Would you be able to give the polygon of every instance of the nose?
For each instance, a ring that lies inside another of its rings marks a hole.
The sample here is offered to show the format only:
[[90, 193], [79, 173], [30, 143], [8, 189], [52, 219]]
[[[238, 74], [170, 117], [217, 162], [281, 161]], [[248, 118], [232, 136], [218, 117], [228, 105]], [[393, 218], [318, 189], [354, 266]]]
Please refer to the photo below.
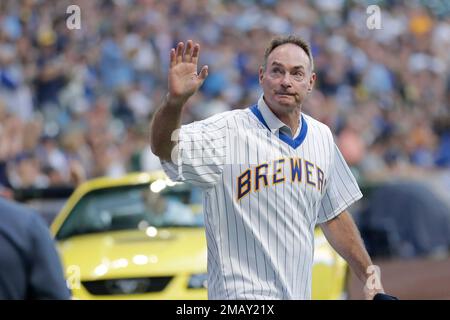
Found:
[[291, 87], [291, 83], [290, 74], [286, 72], [283, 77], [281, 82], [281, 86], [283, 86], [285, 88]]

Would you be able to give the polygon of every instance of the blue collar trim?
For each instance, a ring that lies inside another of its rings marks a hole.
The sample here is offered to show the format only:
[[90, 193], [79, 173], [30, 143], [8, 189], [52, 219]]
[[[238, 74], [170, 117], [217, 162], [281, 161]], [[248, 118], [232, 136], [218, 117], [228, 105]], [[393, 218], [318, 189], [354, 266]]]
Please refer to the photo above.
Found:
[[[293, 139], [284, 133], [280, 131], [279, 132], [279, 139], [283, 141], [290, 146], [295, 149], [299, 147], [302, 143], [306, 137], [308, 129], [307, 123], [303, 115], [301, 115], [301, 119], [302, 123], [301, 126], [301, 130], [298, 136], [294, 139]], [[267, 124], [258, 108], [257, 104], [254, 105], [250, 107], [250, 109], [255, 115], [262, 124], [270, 131], [270, 129]]]

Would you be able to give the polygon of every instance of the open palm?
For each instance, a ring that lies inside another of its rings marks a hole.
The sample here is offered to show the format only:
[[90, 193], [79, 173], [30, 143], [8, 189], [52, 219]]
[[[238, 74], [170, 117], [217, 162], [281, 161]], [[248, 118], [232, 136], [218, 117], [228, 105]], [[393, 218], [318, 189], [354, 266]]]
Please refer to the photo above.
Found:
[[197, 66], [200, 48], [199, 43], [194, 46], [192, 40], [187, 40], [185, 51], [183, 42], [178, 43], [176, 49], [171, 49], [170, 56], [170, 65], [168, 77], [168, 87], [171, 98], [177, 101], [185, 101], [197, 91], [208, 75], [208, 66], [203, 66], [199, 74], [197, 71]]

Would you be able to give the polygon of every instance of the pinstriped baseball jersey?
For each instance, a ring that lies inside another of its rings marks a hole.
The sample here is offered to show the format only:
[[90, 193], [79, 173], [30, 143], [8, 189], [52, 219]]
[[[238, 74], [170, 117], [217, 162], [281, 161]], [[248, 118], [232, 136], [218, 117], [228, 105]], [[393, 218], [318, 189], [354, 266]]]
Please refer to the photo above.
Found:
[[162, 161], [163, 167], [171, 179], [191, 183], [204, 188], [204, 205], [208, 258], [208, 295], [210, 299], [311, 299], [311, 280], [314, 249], [314, 229], [316, 224], [332, 219], [362, 196], [360, 189], [333, 140], [332, 134], [327, 126], [302, 113], [300, 130], [292, 136], [283, 127], [261, 98], [256, 105], [244, 110], [236, 110], [219, 114], [205, 120], [182, 126], [178, 138], [177, 154], [178, 158], [175, 163]]

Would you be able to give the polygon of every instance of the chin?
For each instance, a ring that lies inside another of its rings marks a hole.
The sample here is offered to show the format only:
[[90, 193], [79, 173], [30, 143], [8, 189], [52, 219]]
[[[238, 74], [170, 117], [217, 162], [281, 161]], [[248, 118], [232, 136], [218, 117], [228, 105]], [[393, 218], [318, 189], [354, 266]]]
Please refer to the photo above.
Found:
[[296, 105], [292, 103], [277, 103], [275, 106], [277, 113], [282, 114], [288, 114], [294, 110], [296, 109]]

